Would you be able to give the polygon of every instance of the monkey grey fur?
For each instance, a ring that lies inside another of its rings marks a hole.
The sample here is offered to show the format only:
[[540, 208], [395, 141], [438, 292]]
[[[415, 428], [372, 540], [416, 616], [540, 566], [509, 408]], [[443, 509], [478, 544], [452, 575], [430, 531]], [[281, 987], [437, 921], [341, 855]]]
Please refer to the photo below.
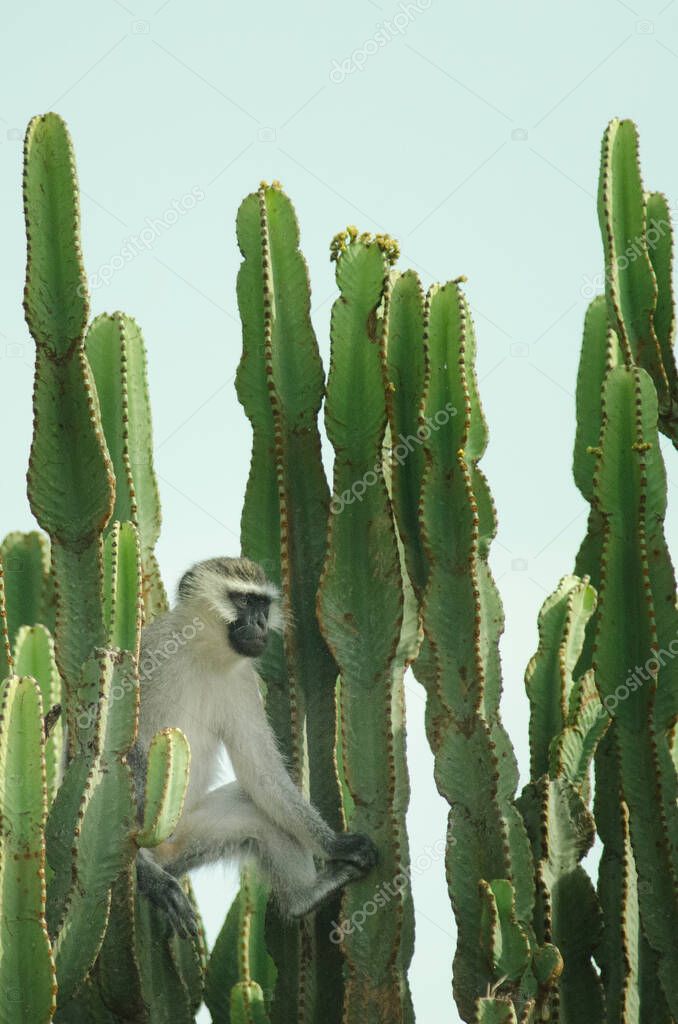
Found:
[[[137, 859], [138, 889], [166, 912], [173, 928], [182, 936], [196, 931], [195, 914], [177, 879], [196, 866], [226, 858], [255, 858], [267, 875], [282, 913], [290, 917], [304, 916], [347, 883], [366, 874], [377, 862], [376, 848], [369, 837], [357, 833], [335, 833], [290, 779], [266, 716], [253, 660], [263, 652], [269, 630], [281, 627], [277, 592], [258, 565], [244, 558], [216, 558], [197, 564], [181, 578], [176, 605], [143, 630], [140, 663], [141, 703], [138, 741], [130, 755], [139, 805], [143, 799], [146, 753], [155, 732], [170, 726], [182, 728], [191, 746], [190, 776], [183, 813], [173, 836], [154, 850], [140, 850]], [[213, 788], [220, 752], [225, 746], [238, 781]]]

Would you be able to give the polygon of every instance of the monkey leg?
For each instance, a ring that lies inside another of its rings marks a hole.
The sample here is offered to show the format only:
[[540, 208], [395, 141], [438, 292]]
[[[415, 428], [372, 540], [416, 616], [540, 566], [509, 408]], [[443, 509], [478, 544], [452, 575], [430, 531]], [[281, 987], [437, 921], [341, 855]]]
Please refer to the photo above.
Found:
[[200, 865], [230, 858], [255, 859], [268, 877], [282, 912], [292, 918], [307, 914], [338, 889], [360, 875], [354, 865], [341, 862], [331, 863], [320, 873], [316, 869], [312, 853], [268, 818], [250, 798], [238, 783], [230, 783], [209, 792], [193, 807], [184, 813], [173, 839], [157, 848], [156, 854], [171, 875], [177, 877]]

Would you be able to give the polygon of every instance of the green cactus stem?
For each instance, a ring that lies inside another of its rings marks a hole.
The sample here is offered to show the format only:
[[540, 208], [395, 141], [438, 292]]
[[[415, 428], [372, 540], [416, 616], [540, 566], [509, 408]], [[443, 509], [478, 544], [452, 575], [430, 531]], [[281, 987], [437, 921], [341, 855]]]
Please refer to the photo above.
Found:
[[159, 493], [152, 458], [152, 433], [145, 347], [140, 328], [132, 318], [120, 312], [111, 315], [102, 314], [92, 322], [85, 339], [85, 349], [95, 381], [99, 400], [102, 426], [113, 465], [116, 481], [116, 495], [112, 519], [120, 522], [129, 520], [138, 528], [143, 572], [143, 596], [147, 622], [168, 606], [154, 551], [161, 525]]
[[135, 737], [138, 697], [138, 684], [132, 659], [128, 653], [99, 651], [85, 666], [79, 692], [83, 699], [78, 711], [78, 736], [81, 743], [69, 765], [50, 812], [47, 828], [47, 858], [54, 873], [48, 894], [47, 921], [53, 938], [61, 1005], [65, 1005], [74, 994], [93, 965], [103, 940], [109, 913], [111, 887], [116, 879], [133, 861], [135, 849], [132, 839], [136, 816], [131, 773], [124, 759]]
[[[149, 1010], [144, 998], [141, 973], [142, 969], [136, 947], [137, 932], [135, 886], [136, 866], [132, 863], [122, 871], [112, 886], [110, 910], [103, 942], [91, 977], [96, 984], [100, 999], [116, 1022], [121, 1018], [130, 1024], [149, 1024]], [[161, 928], [153, 940], [157, 943], [163, 942], [163, 932]], [[160, 995], [157, 1002], [162, 1005]]]
[[231, 907], [212, 951], [207, 970], [205, 982], [205, 1001], [212, 1017], [213, 1024], [232, 1024], [233, 1018], [232, 1000], [235, 987], [240, 984], [247, 986], [258, 985], [268, 1009], [276, 989], [276, 966], [266, 951], [264, 937], [264, 921], [268, 890], [251, 868], [244, 868], [241, 877], [241, 887]]
[[592, 1024], [606, 1024], [602, 984], [592, 959], [601, 939], [602, 917], [595, 890], [581, 863], [593, 843], [595, 827], [588, 805], [590, 766], [599, 741], [609, 726], [609, 716], [601, 704], [591, 671], [575, 682], [572, 675], [582, 653], [586, 626], [594, 611], [597, 596], [587, 580], [573, 576], [565, 577], [553, 594], [544, 602], [539, 617], [539, 646], [526, 671], [526, 687], [530, 703], [531, 782], [524, 789], [518, 802], [528, 827], [537, 866], [537, 900], [533, 925], [539, 943], [554, 942], [564, 959], [564, 968], [553, 991], [549, 1010], [563, 1024], [575, 1024], [584, 1018]]
[[418, 518], [418, 510], [425, 464], [421, 418], [426, 374], [425, 349], [424, 297], [420, 280], [413, 271], [409, 270], [401, 274], [392, 271], [388, 287], [385, 315], [386, 347], [386, 400], [390, 433], [392, 502], [407, 565], [408, 575], [417, 596], [421, 600], [428, 574], [428, 564]]
[[[348, 828], [370, 834], [380, 848], [380, 863], [375, 872], [346, 889], [343, 908], [347, 925], [343, 939], [348, 971], [343, 1021], [408, 1020], [411, 1012], [402, 944], [407, 941], [411, 906], [404, 892], [408, 887], [409, 856], [402, 821], [407, 800], [402, 738], [402, 663], [397, 664], [403, 617], [403, 595], [400, 560], [392, 510], [382, 467], [382, 450], [387, 420], [383, 381], [384, 337], [378, 316], [395, 247], [387, 238], [373, 239], [350, 229], [333, 243], [340, 296], [333, 306], [331, 322], [331, 359], [325, 416], [328, 436], [335, 450], [334, 485], [327, 554], [318, 599], [321, 628], [341, 672], [342, 766], [352, 805]], [[372, 916], [365, 913], [367, 902], [380, 908]], [[406, 883], [387, 887], [401, 877]]]
[[16, 531], [7, 535], [0, 545], [0, 558], [4, 565], [9, 638], [12, 645], [20, 626], [43, 624], [53, 636], [55, 609], [54, 580], [51, 571], [51, 560], [49, 540], [44, 534], [36, 531], [25, 533]]
[[[53, 640], [44, 625], [22, 626], [17, 633], [14, 646], [14, 672], [18, 675], [33, 677], [40, 687], [43, 707], [46, 711], [61, 703], [61, 684], [56, 665]], [[63, 754], [63, 723], [60, 714], [46, 740], [44, 754], [45, 758], [48, 807], [52, 803], [58, 787]]]
[[181, 976], [171, 944], [166, 937], [166, 924], [163, 920], [162, 913], [145, 898], [137, 897], [136, 908], [136, 959], [140, 963], [144, 1002], [148, 1007], [150, 1024], [194, 1024], [194, 1015], [191, 993]]
[[[636, 872], [628, 825], [628, 810], [622, 796], [614, 721], [600, 741], [595, 756], [596, 783], [594, 805], [596, 827], [603, 846], [598, 875], [598, 896], [604, 919], [603, 934], [596, 950], [596, 959], [600, 965], [608, 1018], [620, 1021], [637, 1013], [637, 991], [642, 987], [660, 1021], [664, 1019], [658, 1010], [662, 994], [650, 995], [656, 988], [656, 965], [640, 926]], [[595, 470], [600, 451], [600, 437], [603, 419], [602, 394], [605, 378], [610, 370], [624, 361], [615, 332], [608, 327], [606, 298], [601, 295], [591, 302], [586, 315], [577, 384], [577, 427], [574, 452], [574, 478], [583, 496], [591, 505], [586, 536], [577, 555], [576, 574], [590, 576], [594, 586], [600, 589], [603, 540], [603, 517], [595, 499]], [[576, 674], [581, 675], [591, 668], [598, 615], [596, 610], [589, 623]]]
[[32, 678], [15, 676], [7, 679], [0, 687], [0, 994], [0, 1019], [3, 1024], [49, 1024], [56, 1007], [56, 973], [45, 917], [45, 850], [44, 831], [47, 812], [47, 798], [44, 755], [43, 706], [39, 687]]
[[503, 999], [496, 999], [489, 997], [484, 997], [477, 1001], [476, 1014], [474, 1018], [475, 1024], [518, 1024], [518, 1019], [516, 1016], [515, 1010], [511, 1002]]
[[678, 708], [671, 666], [660, 655], [678, 633], [678, 613], [675, 606], [675, 580], [663, 533], [666, 498], [666, 477], [657, 437], [657, 398], [650, 378], [642, 369], [617, 367], [607, 373], [603, 394], [604, 417], [595, 480], [595, 501], [603, 517], [600, 601], [594, 658], [597, 683], [605, 706], [614, 719], [614, 745], [612, 753], [617, 762], [623, 798], [628, 806], [631, 844], [639, 879], [638, 895], [643, 931], [658, 960], [658, 974], [672, 1015], [678, 1012], [677, 964], [673, 925], [678, 899], [676, 884], [676, 770], [669, 746]]
[[138, 659], [141, 635], [143, 582], [138, 531], [131, 522], [114, 522], [104, 542], [103, 560], [104, 572], [104, 617], [110, 646], [129, 651]]
[[54, 113], [32, 119], [27, 130], [24, 151], [24, 202], [28, 248], [24, 307], [29, 328], [37, 346], [34, 397], [34, 433], [28, 472], [28, 493], [33, 514], [50, 537], [57, 589], [56, 656], [65, 689], [70, 744], [75, 744], [77, 732], [74, 709], [81, 667], [95, 646], [103, 644], [100, 535], [113, 509], [114, 477], [99, 422], [97, 397], [82, 345], [88, 310], [86, 279], [80, 252], [78, 192], [71, 143], [64, 122]]
[[424, 630], [433, 655], [428, 688], [434, 694], [428, 729], [434, 752], [437, 788], [450, 804], [447, 878], [459, 935], [455, 960], [454, 993], [463, 1018], [473, 1021], [477, 1002], [489, 987], [498, 990], [503, 983], [518, 1007], [528, 998], [537, 981], [518, 984], [496, 974], [497, 950], [486, 944], [490, 935], [482, 924], [488, 906], [482, 889], [504, 881], [511, 884], [510, 908], [505, 913], [508, 926], [526, 929], [531, 920], [535, 896], [532, 860], [525, 827], [512, 799], [518, 782], [516, 760], [499, 717], [500, 678], [498, 645], [503, 619], [498, 593], [487, 564], [487, 554], [495, 529], [494, 510], [485, 479], [477, 464], [485, 449], [487, 432], [478, 397], [474, 368], [475, 338], [469, 309], [458, 282], [431, 288], [426, 305], [427, 380], [423, 407], [426, 463], [420, 505], [420, 525], [429, 568], [422, 607]]
[[0, 678], [5, 680], [12, 672], [13, 664], [11, 647], [9, 637], [7, 612], [6, 605], [5, 582], [3, 561], [0, 554]]
[[[238, 274], [238, 300], [243, 329], [243, 352], [236, 379], [237, 394], [253, 427], [252, 459], [243, 510], [241, 535], [243, 552], [261, 564], [271, 579], [282, 588], [285, 626], [282, 638], [273, 639], [260, 665], [265, 684], [267, 711], [280, 745], [299, 783], [308, 778], [309, 796], [332, 827], [342, 828], [339, 786], [334, 758], [336, 726], [335, 686], [337, 671], [315, 619], [315, 600], [325, 551], [329, 493], [322, 466], [317, 418], [323, 395], [324, 375], [310, 317], [310, 289], [294, 209], [277, 182], [245, 198], [237, 217], [238, 244], [244, 259]], [[339, 1024], [343, 982], [341, 950], [328, 939], [340, 909], [336, 898], [301, 926], [282, 923], [271, 906], [268, 917], [267, 944], [277, 966], [277, 991], [270, 1010], [274, 1024], [301, 1018]]]
[[182, 731], [176, 728], [168, 728], [154, 735], [148, 751], [143, 824], [136, 836], [137, 846], [154, 847], [167, 840], [174, 830], [181, 816], [188, 781], [190, 764], [190, 749], [186, 738]]
[[[612, 119], [603, 137], [598, 197], [598, 211], [604, 249], [607, 308], [610, 324], [616, 333], [627, 363], [635, 363], [647, 370], [657, 389], [660, 412], [660, 428], [676, 443], [678, 419], [678, 377], [672, 349], [672, 317], [667, 315], [672, 299], [670, 276], [671, 270], [671, 224], [665, 202], [656, 194], [651, 198], [644, 194], [639, 162], [637, 129], [633, 121]], [[661, 302], [658, 287], [660, 283], [662, 288]]]

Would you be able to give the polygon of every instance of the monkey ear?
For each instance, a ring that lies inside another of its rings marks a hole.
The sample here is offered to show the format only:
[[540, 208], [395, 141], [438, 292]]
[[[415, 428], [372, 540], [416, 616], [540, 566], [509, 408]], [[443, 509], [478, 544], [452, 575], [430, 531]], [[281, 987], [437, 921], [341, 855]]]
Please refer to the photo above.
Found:
[[184, 573], [179, 583], [177, 593], [179, 599], [184, 599], [190, 596], [195, 583], [195, 567], [193, 567]]

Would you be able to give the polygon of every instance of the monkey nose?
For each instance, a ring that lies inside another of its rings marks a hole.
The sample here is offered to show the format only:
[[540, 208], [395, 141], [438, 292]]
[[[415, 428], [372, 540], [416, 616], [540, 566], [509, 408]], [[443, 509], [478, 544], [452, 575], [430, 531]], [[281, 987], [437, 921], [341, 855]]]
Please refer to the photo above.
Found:
[[256, 624], [263, 632], [267, 626], [267, 615], [263, 612], [259, 612], [256, 617]]

